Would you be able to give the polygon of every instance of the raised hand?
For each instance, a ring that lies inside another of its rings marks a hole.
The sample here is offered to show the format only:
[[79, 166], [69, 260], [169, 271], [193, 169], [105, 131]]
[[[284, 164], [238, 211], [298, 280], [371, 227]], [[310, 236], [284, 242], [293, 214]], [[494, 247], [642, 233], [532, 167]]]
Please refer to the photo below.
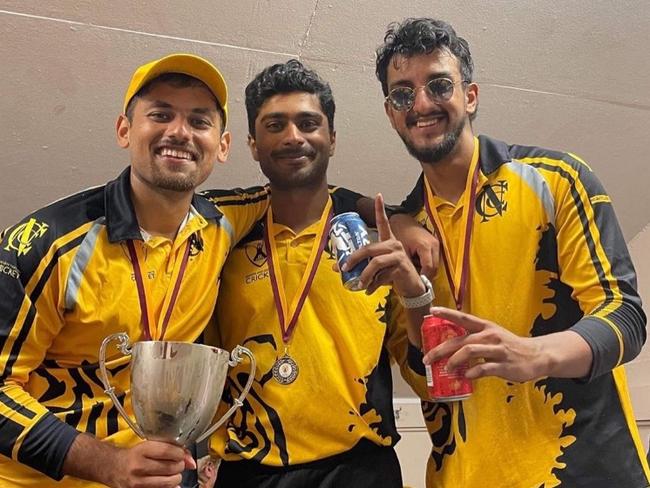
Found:
[[361, 281], [368, 294], [372, 293], [381, 285], [392, 285], [396, 292], [402, 296], [413, 297], [423, 294], [426, 290], [413, 264], [406, 253], [402, 243], [396, 239], [393, 234], [384, 209], [383, 195], [378, 194], [375, 199], [375, 216], [378, 235], [378, 242], [371, 243], [354, 252], [348, 259], [344, 266], [344, 270], [353, 268], [358, 262], [370, 257], [370, 262], [360, 276]]

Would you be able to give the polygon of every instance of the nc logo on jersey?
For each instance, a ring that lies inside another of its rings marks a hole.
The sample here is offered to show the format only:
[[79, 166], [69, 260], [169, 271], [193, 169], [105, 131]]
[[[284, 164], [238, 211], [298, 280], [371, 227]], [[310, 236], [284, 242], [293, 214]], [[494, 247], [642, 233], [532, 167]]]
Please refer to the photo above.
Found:
[[482, 218], [481, 222], [486, 222], [492, 218], [497, 216], [501, 216], [507, 209], [508, 204], [505, 198], [508, 188], [508, 183], [506, 180], [502, 180], [497, 183], [490, 185], [485, 185], [481, 190], [477, 196], [476, 205], [476, 211]]
[[247, 257], [251, 263], [258, 267], [262, 267], [266, 263], [267, 257], [264, 245], [262, 241], [257, 241], [245, 245], [245, 252]]
[[8, 251], [16, 250], [18, 256], [25, 255], [31, 250], [33, 241], [42, 237], [47, 231], [49, 226], [43, 222], [38, 222], [32, 218], [30, 220], [16, 227], [9, 235], [7, 240], [8, 244], [4, 249]]

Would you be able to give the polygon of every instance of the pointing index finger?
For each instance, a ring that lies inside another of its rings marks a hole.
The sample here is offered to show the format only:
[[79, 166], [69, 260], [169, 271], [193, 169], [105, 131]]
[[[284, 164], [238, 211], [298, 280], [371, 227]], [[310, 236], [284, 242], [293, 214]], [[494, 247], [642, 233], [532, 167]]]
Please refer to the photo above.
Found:
[[378, 235], [380, 241], [385, 241], [389, 239], [393, 238], [393, 236], [384, 207], [384, 202], [382, 194], [378, 193], [375, 198], [375, 213], [376, 223]]

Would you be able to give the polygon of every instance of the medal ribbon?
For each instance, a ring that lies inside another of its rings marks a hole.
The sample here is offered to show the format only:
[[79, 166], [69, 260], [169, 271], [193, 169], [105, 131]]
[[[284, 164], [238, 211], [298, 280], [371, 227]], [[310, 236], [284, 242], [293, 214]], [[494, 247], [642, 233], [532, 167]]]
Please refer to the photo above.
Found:
[[307, 297], [316, 272], [328, 237], [332, 212], [332, 203], [329, 197], [327, 202], [320, 218], [318, 229], [306, 267], [297, 291], [292, 301], [291, 308], [287, 310], [287, 302], [275, 240], [271, 234], [273, 225], [272, 210], [270, 206], [267, 212], [264, 239], [267, 255], [267, 259], [274, 300], [282, 333], [283, 343], [288, 343], [296, 326], [298, 317]]
[[[132, 240], [128, 240], [127, 245], [137, 287], [138, 296], [141, 313], [141, 325], [144, 337], [147, 341], [152, 340], [151, 323], [152, 323], [147, 302], [146, 291], [135, 246]], [[159, 340], [163, 340], [173, 309], [175, 303], [179, 293], [180, 287], [187, 265], [189, 257], [191, 244], [193, 237], [189, 237], [187, 241], [176, 279], [168, 305], [164, 314]]]
[[469, 170], [470, 176], [467, 180], [464, 194], [463, 217], [465, 224], [458, 245], [456, 266], [452, 274], [450, 250], [440, 218], [433, 202], [433, 192], [426, 178], [424, 180], [426, 193], [425, 198], [425, 208], [436, 233], [440, 240], [440, 245], [443, 250], [442, 257], [448, 282], [456, 305], [457, 310], [461, 311], [465, 296], [469, 272], [469, 250], [473, 227], [473, 220], [476, 211], [475, 207], [477, 196], [476, 191], [478, 184], [480, 169], [478, 162], [479, 148], [478, 142], [475, 138], [474, 150]]

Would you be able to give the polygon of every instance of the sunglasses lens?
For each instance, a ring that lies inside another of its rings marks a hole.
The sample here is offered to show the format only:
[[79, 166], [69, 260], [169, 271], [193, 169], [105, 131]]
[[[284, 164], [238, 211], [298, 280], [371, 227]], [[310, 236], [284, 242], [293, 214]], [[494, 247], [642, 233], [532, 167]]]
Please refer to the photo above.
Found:
[[392, 106], [395, 110], [408, 110], [411, 106], [413, 102], [414, 94], [413, 89], [406, 87], [402, 87], [400, 88], [396, 88], [390, 92], [389, 97], [390, 102]]
[[453, 93], [454, 84], [451, 80], [444, 78], [438, 78], [430, 81], [426, 86], [428, 92], [433, 99], [443, 100], [446, 101], [450, 99]]

